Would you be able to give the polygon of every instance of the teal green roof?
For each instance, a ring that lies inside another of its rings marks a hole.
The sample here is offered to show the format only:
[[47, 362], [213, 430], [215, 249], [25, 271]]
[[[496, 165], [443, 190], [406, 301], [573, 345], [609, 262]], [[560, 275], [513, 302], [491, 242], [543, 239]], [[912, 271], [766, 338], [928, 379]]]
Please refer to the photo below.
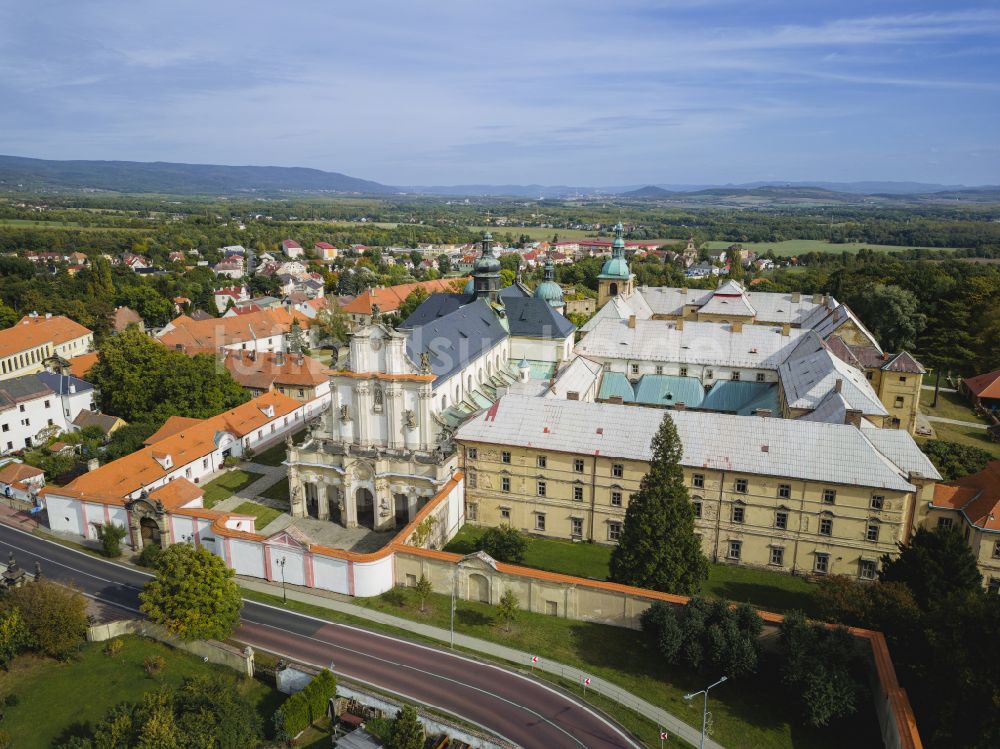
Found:
[[647, 374], [642, 377], [635, 388], [635, 402], [643, 405], [672, 406], [683, 402], [688, 408], [700, 408], [705, 397], [704, 388], [698, 378], [666, 375], [651, 375]]
[[754, 410], [762, 408], [769, 408], [775, 413], [779, 412], [777, 385], [773, 383], [763, 383], [727, 380], [716, 383], [709, 391], [702, 402], [701, 409], [743, 415], [749, 415]]
[[537, 286], [534, 292], [534, 297], [548, 302], [554, 306], [563, 305], [563, 295], [561, 287], [555, 281], [544, 281]]
[[557, 368], [557, 364], [553, 362], [549, 362], [534, 360], [527, 361], [530, 368], [529, 377], [530, 380], [550, 380], [554, 375]]
[[631, 274], [627, 261], [624, 257], [612, 257], [605, 262], [600, 273], [599, 278], [608, 278], [628, 280]]
[[598, 395], [598, 400], [607, 400], [614, 397], [620, 397], [623, 402], [630, 403], [635, 402], [635, 395], [632, 386], [624, 374], [616, 372], [605, 372], [601, 381], [601, 386]]

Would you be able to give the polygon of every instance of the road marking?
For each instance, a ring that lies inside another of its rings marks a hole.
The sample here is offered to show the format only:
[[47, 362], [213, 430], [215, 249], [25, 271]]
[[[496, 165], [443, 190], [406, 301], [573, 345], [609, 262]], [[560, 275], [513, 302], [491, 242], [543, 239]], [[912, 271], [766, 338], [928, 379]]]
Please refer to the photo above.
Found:
[[349, 624], [337, 622], [321, 618], [250, 599], [245, 599], [257, 605], [283, 612], [331, 626], [341, 627], [388, 640], [397, 643], [402, 642], [414, 647], [465, 661], [481, 667], [491, 668], [521, 679], [546, 690], [587, 712], [618, 734], [631, 746], [639, 749], [639, 747], [628, 735], [602, 715], [587, 705], [569, 697], [565, 693], [538, 680], [529, 678], [525, 675], [496, 664], [471, 658], [455, 652], [414, 642]]
[[12, 548], [34, 557], [42, 558], [48, 564], [52, 564], [70, 570], [74, 572], [100, 581], [106, 583], [134, 590], [138, 592], [142, 589], [129, 584], [101, 577], [88, 572], [83, 571], [57, 561], [42, 556], [36, 552], [24, 548], [8, 542], [0, 542]]
[[[249, 599], [242, 598], [247, 602], [320, 623], [350, 629], [369, 636], [373, 636], [459, 659], [483, 667], [491, 668], [531, 683], [548, 691], [589, 714], [623, 738], [630, 747], [640, 748], [623, 731], [590, 707], [573, 699], [564, 693], [543, 683], [498, 665], [473, 659], [454, 653], [347, 624], [339, 623]], [[406, 667], [492, 696], [502, 701], [534, 714], [568, 736], [582, 747], [587, 746], [559, 726], [530, 708], [510, 701], [489, 691], [437, 674], [409, 666]], [[55, 541], [4, 525], [3, 527], [28, 536], [33, 540], [54, 545], [85, 557], [94, 562], [111, 564], [121, 569], [152, 578], [153, 575], [109, 560], [97, 559], [81, 551], [59, 544]], [[109, 584], [117, 585], [137, 591], [141, 589], [129, 584], [103, 578], [46, 558], [45, 561]], [[303, 637], [344, 650], [348, 648], [305, 635], [300, 635], [281, 630], [296, 637]], [[33, 556], [39, 556], [37, 553], [8, 543], [10, 546]], [[243, 619], [248, 622], [275, 629], [279, 628], [259, 622]], [[404, 665], [378, 658], [384, 662], [399, 666]], [[113, 605], [119, 604], [92, 596], [98, 600], [104, 600]]]

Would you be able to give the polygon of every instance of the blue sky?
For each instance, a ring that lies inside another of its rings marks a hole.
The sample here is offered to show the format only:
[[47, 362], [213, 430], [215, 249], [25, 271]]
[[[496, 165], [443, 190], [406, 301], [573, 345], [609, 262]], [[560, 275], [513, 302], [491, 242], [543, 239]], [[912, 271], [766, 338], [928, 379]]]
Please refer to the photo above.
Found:
[[1000, 183], [1000, 3], [903, 0], [821, 2], [816, 0], [642, 0], [342, 2], [189, 0], [112, 2], [34, 0], [0, 5], [0, 153], [41, 157], [303, 166], [339, 171], [389, 184], [526, 183], [590, 185], [741, 182], [755, 180], [913, 180], [971, 184]]

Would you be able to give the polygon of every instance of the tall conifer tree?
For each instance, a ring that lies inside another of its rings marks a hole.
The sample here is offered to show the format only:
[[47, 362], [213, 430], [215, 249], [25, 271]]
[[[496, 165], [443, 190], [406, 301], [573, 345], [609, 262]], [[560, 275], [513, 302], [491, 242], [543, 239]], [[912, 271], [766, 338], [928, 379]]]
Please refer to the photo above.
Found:
[[670, 414], [666, 414], [652, 443], [653, 455], [649, 471], [641, 482], [640, 489], [630, 500], [619, 544], [613, 551], [610, 562], [611, 579], [615, 582], [677, 594], [695, 595], [708, 574], [708, 563], [694, 530], [694, 509], [689, 497], [680, 463], [683, 448]]

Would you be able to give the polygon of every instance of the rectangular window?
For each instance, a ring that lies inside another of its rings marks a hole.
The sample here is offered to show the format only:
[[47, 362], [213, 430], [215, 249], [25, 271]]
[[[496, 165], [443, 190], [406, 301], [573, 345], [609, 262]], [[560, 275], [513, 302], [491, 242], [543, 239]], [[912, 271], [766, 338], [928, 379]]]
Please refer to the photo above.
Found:
[[896, 396], [894, 402], [894, 408], [902, 408], [904, 405], [904, 398], [901, 396]]
[[991, 595], [996, 595], [1000, 594], [1000, 578], [996, 578], [990, 577], [987, 588], [987, 593]]
[[741, 558], [741, 553], [742, 541], [730, 541], [728, 545], [728, 553], [727, 555], [729, 559], [738, 560]]
[[769, 564], [776, 566], [783, 566], [783, 558], [784, 548], [772, 547], [770, 550]]
[[9, 430], [9, 424], [6, 424], [6, 423], [2, 425], [2, 431], [4, 432], [8, 432]]
[[612, 476], [618, 478], [623, 477], [624, 469], [623, 464], [619, 464], [615, 463], [612, 467]]
[[884, 505], [884, 496], [880, 495], [873, 495], [871, 498], [870, 507], [874, 510], [882, 510]]
[[478, 452], [477, 448], [467, 448], [467, 458], [474, 460], [478, 458]]
[[510, 478], [505, 476], [501, 478], [501, 490], [504, 492], [510, 492]]
[[509, 521], [510, 519], [510, 508], [500, 508], [500, 516], [502, 520]]
[[636, 375], [640, 374], [639, 373], [639, 365], [637, 364], [631, 364], [630, 367], [631, 374]]
[[777, 511], [775, 515], [775, 527], [783, 530], [787, 529], [788, 517], [788, 513], [785, 511]]
[[622, 507], [622, 493], [619, 491], [611, 491], [611, 505], [617, 507]]
[[47, 424], [48, 426], [52, 426], [54, 423], [53, 418], [52, 420], [51, 418], [47, 420]]
[[688, 376], [688, 368], [686, 367], [680, 367], [679, 370], [679, 376], [684, 377]]
[[537, 495], [541, 497], [545, 497], [547, 488], [545, 481], [537, 481]]
[[873, 372], [871, 371], [866, 371], [866, 378], [869, 380], [873, 380]]
[[547, 468], [547, 460], [546, 456], [540, 456], [537, 456], [536, 463], [538, 468]]
[[826, 517], [820, 518], [819, 529], [819, 534], [827, 536], [832, 536], [832, 525], [833, 521], [832, 518]]
[[693, 474], [692, 479], [692, 486], [696, 488], [704, 488], [704, 474]]
[[814, 564], [814, 572], [821, 574], [826, 574], [829, 569], [829, 554], [822, 553], [815, 555]]
[[871, 580], [875, 579], [876, 571], [876, 562], [873, 560], [868, 560], [862, 559], [859, 564], [859, 577], [864, 580]]
[[478, 505], [475, 503], [466, 503], [466, 520], [470, 522], [474, 522], [478, 520]]
[[209, 466], [209, 460], [208, 458], [204, 458], [202, 462], [202, 464], [203, 470], [207, 470]]
[[44, 408], [48, 409], [50, 406], [51, 405], [49, 400], [45, 400], [44, 403]]
[[535, 513], [535, 530], [540, 531], [545, 531], [546, 527], [546, 518], [545, 514], [541, 513]]
[[705, 372], [705, 379], [713, 379], [713, 370], [711, 369], [706, 369]]
[[899, 382], [902, 383], [906, 383], [907, 379], [907, 377], [902, 375], [899, 378]]
[[748, 479], [737, 479], [735, 482], [735, 492], [745, 494], [748, 492]]
[[655, 368], [655, 373], [658, 375], [663, 375], [663, 366], [658, 364]]
[[787, 499], [791, 498], [791, 486], [787, 484], [779, 484], [777, 494], [778, 498]]
[[731, 380], [735, 381], [739, 381], [741, 377], [741, 375], [739, 371], [733, 371], [731, 374]]
[[696, 519], [700, 519], [702, 516], [702, 501], [694, 501], [693, 503], [694, 511], [694, 515]]
[[944, 529], [952, 528], [954, 526], [954, 522], [953, 518], [949, 517], [940, 517], [937, 521], [937, 527]]
[[573, 495], [574, 501], [583, 501], [583, 487], [580, 485], [575, 485], [573, 488]]
[[298, 397], [304, 397], [305, 393], [304, 389], [300, 387], [297, 391]]
[[575, 537], [582, 537], [583, 533], [583, 518], [571, 518], [571, 535]]
[[756, 382], [760, 383], [765, 382], [765, 374], [761, 372], [757, 373], [756, 374]]
[[476, 471], [468, 471], [466, 476], [469, 489], [474, 489], [478, 488], [478, 477]]
[[574, 459], [574, 472], [579, 473], [583, 473], [584, 469], [584, 461], [581, 459]]
[[502, 463], [509, 464], [511, 463], [511, 451], [501, 451], [501, 457]]
[[836, 499], [836, 490], [830, 489], [823, 489], [822, 500], [824, 504], [834, 504]]
[[618, 522], [608, 522], [608, 540], [612, 541], [616, 541], [620, 540], [622, 527], [622, 524]]
[[732, 522], [743, 524], [745, 517], [745, 510], [744, 506], [740, 505], [734, 505], [732, 509]]

